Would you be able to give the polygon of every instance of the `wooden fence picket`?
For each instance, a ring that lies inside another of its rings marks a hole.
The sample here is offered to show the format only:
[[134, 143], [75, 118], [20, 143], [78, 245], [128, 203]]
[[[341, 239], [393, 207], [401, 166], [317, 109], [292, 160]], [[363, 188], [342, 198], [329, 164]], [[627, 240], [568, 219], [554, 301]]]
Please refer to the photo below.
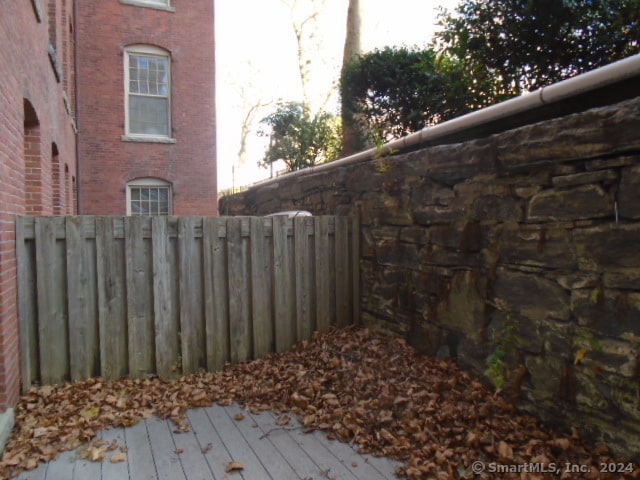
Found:
[[272, 219], [273, 225], [274, 265], [273, 269], [274, 275], [274, 282], [273, 287], [275, 292], [274, 296], [275, 328], [275, 352], [283, 352], [289, 349], [294, 344], [296, 335], [295, 312], [295, 280], [292, 274], [291, 245], [288, 239], [287, 231], [292, 221], [283, 216], [277, 216]]
[[156, 217], [152, 218], [153, 286], [155, 345], [156, 368], [159, 376], [170, 377], [177, 372], [180, 361], [179, 315], [177, 287], [177, 281], [171, 281], [176, 278], [175, 252], [172, 248], [168, 230], [168, 223], [164, 217]]
[[[107, 379], [113, 379], [128, 374], [128, 339], [126, 309], [126, 293], [124, 255], [124, 245], [115, 238], [114, 218], [109, 217], [98, 217], [96, 221], [97, 283], [100, 342], [100, 355], [101, 375]], [[39, 318], [39, 321], [46, 321], [46, 318]]]
[[301, 216], [293, 218], [295, 243], [294, 247], [295, 259], [296, 301], [296, 340], [299, 341], [311, 338], [311, 335], [315, 329], [315, 313], [313, 303], [315, 289], [314, 266], [311, 262], [312, 260], [311, 249], [311, 238], [312, 224], [313, 218]]
[[203, 299], [203, 280], [202, 258], [200, 246], [202, 240], [196, 238], [196, 219], [192, 217], [179, 217], [178, 222], [178, 240], [180, 263], [179, 261], [180, 303], [181, 308], [180, 319], [181, 346], [182, 356], [182, 369], [184, 373], [195, 373], [202, 368], [206, 368], [205, 349], [205, 337]]
[[143, 236], [143, 229], [151, 225], [151, 217], [127, 217], [124, 222], [127, 301], [128, 352], [129, 360], [129, 374], [135, 377], [141, 377], [155, 373], [155, 343], [153, 309], [153, 282], [148, 281], [153, 277], [151, 258], [151, 249], [144, 244], [148, 242]]
[[95, 247], [95, 239], [91, 240], [86, 235], [83, 217], [66, 217], [66, 246], [67, 282], [69, 321], [69, 333], [70, 375], [72, 381], [82, 380], [98, 374], [100, 361], [97, 296], [97, 285]]
[[50, 384], [80, 380], [99, 375], [109, 380], [123, 376], [142, 377], [153, 374], [167, 377], [204, 370], [220, 370], [226, 362], [241, 362], [290, 348], [296, 341], [310, 338], [315, 330], [326, 331], [332, 325], [347, 325], [357, 311], [358, 259], [352, 256], [358, 250], [356, 226], [342, 217], [217, 217], [83, 217], [17, 217], [16, 222], [16, 242], [21, 359], [20, 368], [25, 392], [32, 384]]
[[37, 298], [38, 316], [47, 318], [48, 322], [39, 322], [38, 329], [40, 352], [40, 367], [42, 382], [48, 384], [60, 383], [69, 377], [69, 360], [67, 294], [65, 262], [66, 253], [61, 251], [62, 244], [56, 240], [56, 230], [62, 228], [64, 217], [55, 217], [52, 222], [45, 218], [37, 218], [35, 223], [36, 251]]
[[251, 285], [252, 299], [253, 341], [254, 357], [259, 358], [274, 350], [275, 343], [273, 319], [272, 280], [271, 272], [272, 266], [272, 246], [266, 237], [265, 222], [261, 218], [253, 217], [250, 225], [251, 239]]
[[28, 222], [33, 227], [33, 219], [21, 216], [16, 218], [16, 247], [18, 286], [18, 305], [20, 321], [19, 327], [20, 343], [20, 373], [25, 392], [31, 384], [40, 380], [38, 337], [37, 287], [35, 241], [28, 242], [23, 239], [34, 236], [28, 234]]

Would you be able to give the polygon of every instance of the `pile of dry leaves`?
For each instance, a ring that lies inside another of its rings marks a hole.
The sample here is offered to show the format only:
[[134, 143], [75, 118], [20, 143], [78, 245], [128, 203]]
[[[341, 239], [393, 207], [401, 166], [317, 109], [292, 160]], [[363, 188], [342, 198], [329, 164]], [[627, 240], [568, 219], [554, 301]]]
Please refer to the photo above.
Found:
[[[0, 463], [0, 474], [9, 477], [55, 457], [60, 451], [76, 448], [94, 439], [98, 430], [111, 426], [128, 426], [153, 415], [172, 418], [180, 429], [188, 430], [184, 415], [185, 409], [219, 403], [225, 405], [237, 400], [255, 412], [268, 410], [298, 414], [308, 429], [322, 429], [331, 437], [358, 444], [363, 452], [392, 456], [405, 462], [398, 473], [409, 478], [471, 478], [473, 461], [502, 464], [590, 465], [592, 478], [608, 478], [599, 471], [601, 464], [613, 461], [605, 446], [587, 447], [576, 434], [563, 435], [543, 427], [533, 418], [518, 414], [508, 402], [450, 361], [432, 359], [419, 354], [400, 339], [366, 329], [349, 328], [315, 336], [312, 341], [300, 343], [290, 352], [227, 368], [221, 372], [186, 376], [173, 380], [155, 378], [108, 381], [97, 379], [55, 387], [43, 387], [24, 396], [16, 409], [16, 427]], [[544, 478], [542, 476], [499, 473], [495, 478]], [[627, 474], [626, 478], [640, 478], [640, 468], [634, 465], [634, 472]], [[586, 478], [583, 474], [560, 475], [565, 478]], [[615, 473], [610, 478], [625, 478]]]

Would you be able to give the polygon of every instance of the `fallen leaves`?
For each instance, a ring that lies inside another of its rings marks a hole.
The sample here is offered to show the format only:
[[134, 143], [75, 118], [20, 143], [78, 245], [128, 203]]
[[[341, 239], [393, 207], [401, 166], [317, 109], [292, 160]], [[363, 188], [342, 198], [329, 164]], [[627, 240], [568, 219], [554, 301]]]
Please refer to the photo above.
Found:
[[275, 421], [275, 424], [279, 426], [284, 426], [290, 423], [291, 421], [291, 417], [287, 415], [281, 415], [277, 417]]
[[116, 463], [125, 462], [127, 461], [127, 453], [123, 452], [119, 452], [114, 454], [113, 454], [110, 459], [111, 464], [112, 463]]
[[[56, 457], [60, 451], [81, 447], [81, 454], [95, 461], [126, 461], [126, 452], [96, 438], [98, 431], [111, 426], [128, 426], [155, 415], [173, 420], [176, 432], [189, 431], [184, 412], [189, 408], [207, 406], [215, 402], [225, 406], [237, 401], [254, 414], [270, 409], [278, 414], [275, 422], [278, 429], [288, 429], [292, 414], [300, 417], [304, 431], [321, 429], [331, 438], [358, 444], [361, 452], [390, 456], [404, 462], [398, 473], [411, 479], [434, 478], [465, 478], [471, 475], [471, 464], [476, 461], [516, 464], [536, 462], [563, 464], [567, 462], [584, 464], [599, 472], [599, 464], [615, 461], [607, 447], [601, 444], [590, 448], [581, 441], [576, 431], [567, 436], [544, 427], [532, 417], [519, 414], [509, 402], [449, 360], [438, 360], [418, 354], [401, 339], [364, 329], [350, 328], [330, 332], [299, 343], [289, 352], [226, 368], [220, 372], [183, 376], [174, 380], [152, 378], [105, 381], [99, 378], [71, 384], [34, 389], [22, 397], [16, 409], [16, 426], [0, 462], [0, 477], [9, 477]], [[243, 470], [242, 463], [235, 461], [225, 465], [229, 472]], [[640, 470], [637, 466], [626, 478], [639, 478]], [[601, 478], [623, 478], [619, 475], [603, 473]], [[200, 450], [206, 455], [214, 446], [208, 444]], [[239, 413], [233, 418], [241, 422], [246, 414]], [[521, 478], [502, 474], [500, 478]], [[486, 472], [482, 478], [493, 478]]]
[[240, 462], [236, 461], [233, 461], [228, 463], [225, 469], [225, 472], [228, 473], [235, 471], [239, 471], [244, 469], [244, 465]]

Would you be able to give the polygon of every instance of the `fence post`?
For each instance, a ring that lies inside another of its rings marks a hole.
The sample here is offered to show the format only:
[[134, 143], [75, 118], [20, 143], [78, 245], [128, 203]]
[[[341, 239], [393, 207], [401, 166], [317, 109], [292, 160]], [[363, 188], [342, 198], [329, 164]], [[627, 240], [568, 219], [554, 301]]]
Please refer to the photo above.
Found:
[[23, 393], [27, 392], [34, 381], [38, 380], [40, 375], [39, 367], [37, 331], [38, 331], [36, 303], [37, 305], [36, 275], [36, 263], [34, 243], [33, 239], [27, 244], [26, 234], [27, 224], [34, 224], [33, 217], [17, 216], [16, 221], [16, 257], [17, 265], [18, 287], [19, 328], [20, 340], [20, 367]]

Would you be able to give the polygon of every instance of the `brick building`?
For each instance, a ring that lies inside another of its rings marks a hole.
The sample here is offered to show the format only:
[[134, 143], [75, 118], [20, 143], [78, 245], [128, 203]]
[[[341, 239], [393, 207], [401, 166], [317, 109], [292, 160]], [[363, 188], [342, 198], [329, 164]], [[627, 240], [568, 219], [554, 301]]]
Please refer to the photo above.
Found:
[[125, 0], [99, 1], [79, 0], [77, 12], [78, 104], [78, 143], [80, 191], [79, 210], [82, 214], [119, 215], [145, 213], [166, 213], [180, 215], [216, 215], [217, 208], [215, 153], [214, 54], [213, 0]]
[[3, 3], [0, 23], [0, 83], [0, 449], [13, 421], [12, 410], [20, 394], [19, 332], [15, 246], [15, 215], [90, 214], [183, 214], [214, 215], [217, 211], [214, 100], [214, 35], [213, 0], [14, 0]]
[[3, 2], [0, 18], [0, 37], [3, 47], [0, 51], [0, 442], [13, 423], [10, 407], [16, 403], [20, 390], [19, 365], [19, 325], [18, 321], [14, 218], [16, 214], [75, 214], [76, 178], [76, 144], [74, 110], [75, 96], [74, 59], [74, 17], [73, 0]]

